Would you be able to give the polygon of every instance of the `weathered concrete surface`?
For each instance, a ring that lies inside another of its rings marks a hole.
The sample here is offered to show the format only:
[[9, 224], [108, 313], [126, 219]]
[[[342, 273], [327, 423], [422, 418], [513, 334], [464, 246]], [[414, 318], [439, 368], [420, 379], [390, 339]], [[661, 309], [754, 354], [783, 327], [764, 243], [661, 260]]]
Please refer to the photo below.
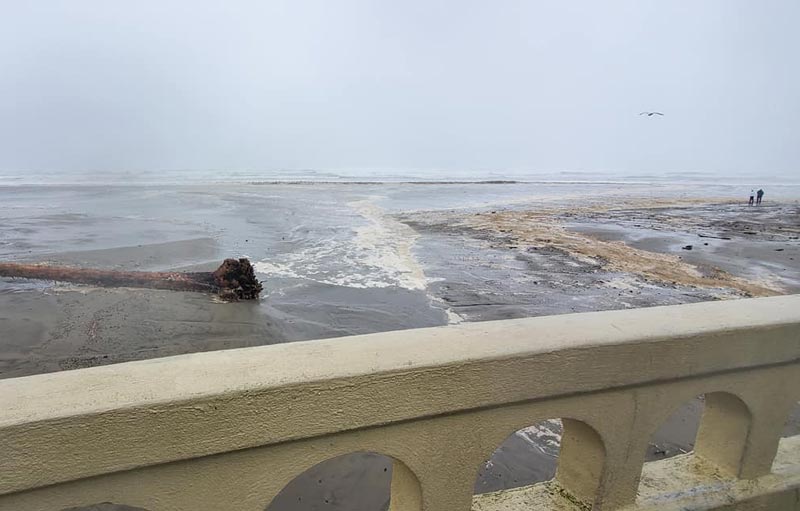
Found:
[[[697, 455], [731, 477], [758, 479], [770, 473], [784, 422], [800, 395], [800, 295], [771, 298], [493, 322], [189, 355], [0, 381], [0, 510], [59, 509], [110, 501], [151, 510], [220, 509], [262, 510], [296, 475], [325, 460], [356, 451], [378, 452], [395, 459], [392, 511], [452, 511], [469, 509], [478, 468], [510, 433], [546, 418], [568, 418], [557, 479], [570, 497], [606, 510], [634, 504], [649, 438], [674, 409], [698, 394], [719, 393], [718, 405], [702, 420]], [[583, 464], [582, 452], [596, 463]]]

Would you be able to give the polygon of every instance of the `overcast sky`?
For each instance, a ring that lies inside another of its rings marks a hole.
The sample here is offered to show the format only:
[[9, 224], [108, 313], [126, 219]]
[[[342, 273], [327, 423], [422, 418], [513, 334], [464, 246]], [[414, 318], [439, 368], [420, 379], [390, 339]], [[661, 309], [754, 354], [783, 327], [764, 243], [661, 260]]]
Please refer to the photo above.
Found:
[[[636, 173], [703, 170], [737, 174], [769, 172], [790, 175], [800, 172], [800, 2], [796, 0], [576, 1], [359, 1], [355, 0], [219, 1], [0, 0], [0, 170], [207, 169], [355, 169], [452, 171], [489, 169], [515, 171], [585, 170]], [[642, 110], [661, 110], [665, 117], [638, 116]]]

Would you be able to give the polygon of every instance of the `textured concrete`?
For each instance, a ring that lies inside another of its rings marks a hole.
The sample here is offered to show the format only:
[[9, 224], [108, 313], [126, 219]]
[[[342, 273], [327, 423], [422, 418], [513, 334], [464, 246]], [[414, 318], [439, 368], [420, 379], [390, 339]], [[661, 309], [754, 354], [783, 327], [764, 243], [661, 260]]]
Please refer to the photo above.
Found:
[[0, 510], [60, 509], [111, 502], [152, 510], [263, 510], [283, 487], [308, 468], [333, 457], [357, 451], [379, 452], [394, 458], [392, 511], [465, 511], [473, 505], [472, 492], [478, 468], [510, 433], [546, 418], [566, 419], [558, 477], [549, 486], [556, 497], [601, 510], [635, 505], [648, 439], [679, 405], [700, 394], [712, 396], [698, 436], [696, 458], [731, 478], [760, 480], [770, 473], [784, 422], [800, 396], [800, 296], [783, 297], [493, 322], [189, 355], [0, 381]]

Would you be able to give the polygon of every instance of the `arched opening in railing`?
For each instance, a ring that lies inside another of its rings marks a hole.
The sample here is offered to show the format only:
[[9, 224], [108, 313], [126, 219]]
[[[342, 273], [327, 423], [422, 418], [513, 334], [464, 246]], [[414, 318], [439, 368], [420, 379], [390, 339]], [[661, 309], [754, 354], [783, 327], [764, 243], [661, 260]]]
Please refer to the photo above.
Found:
[[682, 404], [664, 421], [650, 438], [645, 457], [646, 462], [655, 461], [673, 457], [678, 455], [690, 453], [694, 450], [697, 434], [705, 405], [705, 396], [700, 395]]
[[475, 494], [484, 493], [525, 486], [550, 480], [555, 476], [562, 435], [562, 423], [560, 419], [548, 419], [518, 430], [508, 436], [479, 469], [474, 489]]
[[264, 510], [267, 511], [314, 511], [318, 510], [333, 511], [421, 511], [421, 488], [416, 476], [404, 463], [391, 457], [372, 452], [354, 452], [326, 460], [311, 467], [288, 483]]
[[[508, 436], [479, 469], [474, 491], [479, 494], [533, 485], [530, 491], [542, 494], [543, 498], [536, 500], [544, 505], [549, 501], [564, 498], [563, 492], [569, 493], [569, 499], [576, 499], [589, 505], [594, 502], [605, 462], [605, 449], [600, 435], [590, 426], [579, 420], [565, 418], [543, 420], [531, 426], [520, 429]], [[560, 491], [553, 492], [554, 487]], [[549, 484], [536, 485], [545, 482]]]
[[751, 415], [747, 406], [738, 396], [725, 392], [714, 392], [696, 397], [680, 406], [666, 419], [652, 436], [648, 446], [639, 489], [641, 495], [668, 492], [677, 478], [665, 479], [664, 473], [649, 463], [682, 454], [691, 454], [677, 462], [689, 481], [700, 482], [712, 478], [739, 476], [751, 423]]
[[785, 424], [784, 428], [782, 432], [782, 437], [788, 437], [800, 435], [800, 401], [794, 407], [787, 420]]
[[800, 403], [795, 402], [784, 423], [776, 454], [771, 467], [772, 473], [780, 473], [785, 472], [786, 468], [797, 464], [797, 446], [800, 446]]

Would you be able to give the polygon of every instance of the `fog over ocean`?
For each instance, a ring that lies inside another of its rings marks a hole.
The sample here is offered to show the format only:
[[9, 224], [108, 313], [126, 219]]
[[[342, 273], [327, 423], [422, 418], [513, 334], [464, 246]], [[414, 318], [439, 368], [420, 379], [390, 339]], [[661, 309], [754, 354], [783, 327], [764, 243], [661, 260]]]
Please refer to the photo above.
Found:
[[323, 170], [306, 169], [290, 170], [247, 170], [225, 169], [202, 170], [192, 169], [169, 169], [165, 170], [104, 170], [68, 171], [42, 170], [0, 170], [0, 185], [54, 185], [67, 184], [120, 185], [209, 184], [220, 183], [235, 184], [300, 182], [305, 183], [343, 183], [366, 182], [370, 183], [437, 182], [441, 183], [454, 182], [515, 181], [533, 183], [583, 184], [587, 183], [608, 184], [709, 184], [727, 186], [752, 186], [763, 187], [783, 185], [800, 185], [800, 171], [773, 171], [755, 168], [752, 173], [701, 170], [652, 173], [644, 172], [623, 172], [611, 170], [581, 171], [577, 170], [527, 171], [501, 170], [397, 170], [367, 169]]

